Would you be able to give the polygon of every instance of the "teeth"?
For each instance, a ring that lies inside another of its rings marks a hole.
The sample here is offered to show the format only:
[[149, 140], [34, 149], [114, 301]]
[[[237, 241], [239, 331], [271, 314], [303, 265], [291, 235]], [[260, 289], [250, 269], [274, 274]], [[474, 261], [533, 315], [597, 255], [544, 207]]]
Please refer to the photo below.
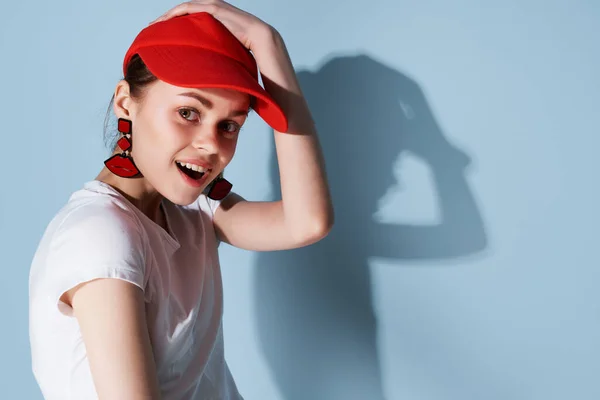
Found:
[[200, 166], [188, 163], [183, 163], [179, 161], [177, 161], [178, 164], [182, 166], [197, 172], [206, 172], [206, 169]]

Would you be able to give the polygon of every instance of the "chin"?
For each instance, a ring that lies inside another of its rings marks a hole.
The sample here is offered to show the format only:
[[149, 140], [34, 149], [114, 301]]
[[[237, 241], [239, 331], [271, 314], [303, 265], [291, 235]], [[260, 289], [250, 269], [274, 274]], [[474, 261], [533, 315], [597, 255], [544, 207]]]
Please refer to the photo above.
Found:
[[163, 185], [159, 190], [160, 195], [172, 203], [178, 205], [183, 206], [187, 206], [195, 202], [202, 193], [207, 185], [204, 185], [200, 187], [194, 188], [187, 187], [179, 182], [175, 182], [167, 186]]
[[202, 195], [206, 185], [198, 188], [187, 188], [179, 186], [175, 187], [170, 191], [161, 195], [174, 204], [182, 206], [187, 206], [191, 204], [197, 200], [200, 195]]
[[187, 206], [195, 202], [202, 192], [198, 192], [197, 195], [190, 195], [190, 193], [185, 193], [187, 194], [182, 193], [169, 195], [163, 194], [163, 197], [168, 200], [172, 203], [181, 206]]

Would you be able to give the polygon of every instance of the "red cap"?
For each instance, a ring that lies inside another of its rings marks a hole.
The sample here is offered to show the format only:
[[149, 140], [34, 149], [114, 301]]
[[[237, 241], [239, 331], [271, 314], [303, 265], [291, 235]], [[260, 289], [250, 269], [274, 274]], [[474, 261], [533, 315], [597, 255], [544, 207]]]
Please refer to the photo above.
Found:
[[126, 54], [123, 64], [123, 73], [126, 74], [126, 68], [132, 56], [138, 53], [152, 74], [162, 81], [177, 86], [199, 88], [205, 87], [234, 89], [251, 95], [256, 98], [254, 109], [273, 129], [286, 133], [288, 126], [287, 117], [273, 99], [259, 84], [256, 61], [252, 55], [223, 24], [210, 14], [203, 12], [175, 17], [165, 21], [155, 23], [143, 29], [134, 40]]

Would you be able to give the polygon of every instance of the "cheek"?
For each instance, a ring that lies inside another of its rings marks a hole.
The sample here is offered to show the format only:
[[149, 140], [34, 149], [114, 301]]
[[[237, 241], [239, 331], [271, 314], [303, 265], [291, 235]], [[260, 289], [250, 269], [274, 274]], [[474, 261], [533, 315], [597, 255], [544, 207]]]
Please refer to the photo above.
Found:
[[233, 157], [235, 153], [237, 146], [237, 138], [235, 139], [224, 139], [220, 147], [220, 154], [222, 159], [227, 163], [229, 163]]
[[152, 120], [148, 120], [143, 122], [138, 123], [138, 128], [134, 133], [132, 138], [133, 146], [133, 150], [132, 155], [141, 162], [148, 165], [157, 164], [156, 161], [168, 158], [170, 153], [174, 152], [178, 145], [182, 143], [184, 135], [173, 129], [167, 124]]

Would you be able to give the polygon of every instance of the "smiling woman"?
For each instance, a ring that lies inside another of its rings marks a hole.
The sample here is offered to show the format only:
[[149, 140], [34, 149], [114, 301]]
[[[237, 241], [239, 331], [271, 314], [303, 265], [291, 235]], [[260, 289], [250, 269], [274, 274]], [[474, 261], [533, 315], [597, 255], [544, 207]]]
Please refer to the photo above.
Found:
[[[274, 29], [257, 18], [220, 0], [192, 1], [174, 8], [139, 33], [123, 58], [123, 78], [116, 86], [110, 107], [117, 118], [119, 135], [112, 140], [112, 153], [99, 174], [76, 191], [49, 224], [35, 254], [30, 273], [30, 335], [33, 372], [46, 399], [242, 399], [224, 359], [222, 322], [223, 302], [218, 246], [221, 241], [246, 249], [263, 251], [300, 247], [320, 240], [331, 230], [333, 212], [317, 135], [282, 38]], [[251, 109], [273, 128], [282, 180], [281, 201], [251, 202], [230, 191], [232, 186], [221, 174], [234, 156], [240, 132]], [[259, 85], [259, 66], [265, 87]]]
[[[113, 150], [113, 156], [106, 161], [108, 171], [114, 172], [114, 166], [121, 169], [124, 162], [131, 166], [135, 158], [135, 173], [139, 173], [138, 167], [146, 158], [150, 158], [154, 166], [156, 160], [151, 153], [139, 150], [140, 145], [145, 146], [144, 141], [151, 136], [146, 135], [136, 140], [136, 151], [131, 150], [131, 143], [127, 142], [127, 149], [131, 151], [131, 162], [121, 155], [123, 148], [119, 144], [119, 137], [108, 130], [108, 123], [111, 113], [118, 105], [119, 95], [122, 90], [128, 90], [128, 96], [135, 101], [139, 108], [143, 108], [151, 111], [149, 117], [142, 120], [155, 129], [163, 126], [160, 139], [167, 145], [173, 144], [173, 139], [177, 137], [177, 133], [198, 126], [202, 121], [206, 122], [206, 113], [215, 111], [215, 102], [209, 99], [216, 96], [230, 107], [241, 103], [240, 109], [233, 109], [219, 124], [220, 133], [225, 139], [236, 140], [249, 113], [256, 103], [256, 97], [245, 93], [229, 89], [209, 88], [194, 88], [190, 91], [161, 81], [151, 72], [138, 54], [134, 54], [126, 67], [124, 77], [110, 103], [105, 122], [105, 141]], [[211, 172], [216, 169], [208, 167], [206, 162], [199, 159], [187, 159], [185, 160], [176, 160], [176, 166], [184, 175], [184, 180], [194, 187], [205, 187], [204, 192], [214, 198], [218, 193], [217, 189], [225, 184], [222, 170], [207, 188], [206, 181], [211, 182]], [[174, 106], [166, 109], [168, 114], [162, 115], [156, 111], [171, 104]], [[164, 118], [174, 119], [174, 123], [165, 128]], [[164, 145], [154, 143], [153, 147], [162, 149], [160, 153], [164, 155]], [[158, 174], [149, 174], [164, 181]], [[217, 197], [224, 197], [227, 193], [222, 193]], [[106, 179], [110, 179], [112, 175], [108, 174]], [[174, 201], [178, 203], [186, 200]], [[230, 160], [224, 160], [226, 164]]]
[[[194, 88], [192, 93], [158, 79], [137, 88], [136, 96], [131, 94], [130, 86], [125, 79], [117, 85], [113, 103], [113, 107], [116, 115], [135, 115], [134, 144], [130, 150], [131, 156], [139, 170], [143, 172], [144, 181], [173, 203], [187, 205], [194, 201], [200, 195], [195, 189], [208, 186], [209, 197], [220, 201], [211, 191], [215, 183], [224, 181], [218, 176], [234, 155], [239, 132], [247, 117], [251, 103], [251, 95], [236, 90], [221, 88]], [[118, 187], [126, 185], [131, 188], [128, 193], [139, 183], [129, 180], [120, 183], [119, 174], [111, 169], [110, 162], [121, 153], [122, 148], [117, 146], [112, 157], [107, 162], [107, 171], [101, 172], [97, 179]], [[183, 181], [195, 190], [185, 190], [181, 188], [179, 180], [174, 180], [172, 174], [178, 171], [185, 172]], [[188, 171], [198, 171], [202, 169], [203, 175], [191, 180], [192, 174]]]

